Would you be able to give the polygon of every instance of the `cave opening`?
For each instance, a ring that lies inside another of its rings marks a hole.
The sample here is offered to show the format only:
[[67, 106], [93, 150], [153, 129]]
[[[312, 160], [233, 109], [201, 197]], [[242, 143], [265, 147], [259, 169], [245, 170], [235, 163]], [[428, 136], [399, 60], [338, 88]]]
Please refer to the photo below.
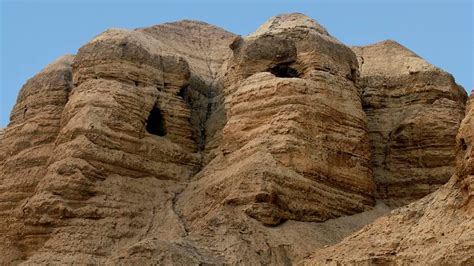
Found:
[[269, 70], [273, 75], [277, 77], [288, 78], [294, 78], [299, 77], [299, 74], [297, 70], [289, 66], [289, 64], [278, 64]]
[[148, 133], [159, 136], [165, 136], [167, 132], [166, 133], [165, 121], [163, 115], [161, 111], [158, 107], [154, 107], [150, 112], [149, 116], [146, 123], [146, 129]]
[[465, 151], [467, 150], [467, 145], [464, 139], [465, 138], [461, 138], [460, 140], [461, 148], [464, 152]]
[[188, 86], [184, 86], [182, 87], [181, 87], [177, 94], [177, 96], [182, 97], [180, 98], [185, 99], [185, 94]]

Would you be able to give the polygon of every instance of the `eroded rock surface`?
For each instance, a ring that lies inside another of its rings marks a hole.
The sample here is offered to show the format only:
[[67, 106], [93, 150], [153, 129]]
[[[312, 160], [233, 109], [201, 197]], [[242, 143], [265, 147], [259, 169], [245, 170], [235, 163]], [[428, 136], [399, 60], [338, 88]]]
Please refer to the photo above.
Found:
[[0, 141], [0, 171], [1, 175], [0, 190], [0, 235], [2, 259], [2, 263], [24, 259], [23, 251], [28, 252], [36, 249], [44, 234], [51, 230], [47, 227], [43, 227], [38, 230], [33, 229], [25, 220], [25, 214], [22, 210], [23, 205], [33, 196], [40, 182], [45, 178], [49, 159], [54, 149], [55, 140], [60, 130], [61, 116], [72, 86], [71, 63], [74, 56], [64, 56], [53, 63], [27, 82], [20, 91], [17, 101], [10, 115], [10, 122], [4, 133], [3, 137]]
[[385, 41], [373, 45], [352, 48], [358, 57], [361, 75], [359, 84], [363, 90], [362, 98], [364, 110], [367, 114], [370, 137], [374, 154], [372, 162], [377, 189], [377, 197], [392, 206], [401, 206], [420, 198], [436, 190], [450, 178], [455, 168], [455, 137], [461, 121], [464, 116], [464, 106], [467, 96], [464, 90], [455, 83], [451, 75], [430, 64], [403, 46], [393, 41]]
[[471, 93], [470, 102], [466, 109], [466, 115], [457, 134], [456, 147], [457, 152], [455, 173], [447, 183], [434, 193], [416, 202], [393, 211], [387, 216], [380, 218], [335, 246], [317, 251], [310, 260], [305, 261], [309, 265], [372, 264], [401, 265], [408, 264], [431, 265], [472, 265], [474, 261], [474, 160], [474, 97]]
[[[233, 52], [225, 78], [224, 91], [227, 122], [223, 130], [222, 155], [214, 160], [201, 172], [194, 191], [187, 191], [179, 201], [188, 217], [200, 217], [198, 223], [202, 222], [202, 216], [212, 216], [214, 211], [219, 211], [221, 205], [242, 206], [248, 215], [267, 225], [276, 225], [289, 219], [304, 221], [322, 221], [344, 215], [368, 210], [374, 203], [373, 197], [374, 187], [370, 165], [370, 149], [365, 114], [362, 109], [359, 92], [353, 80], [357, 74], [357, 60], [351, 50], [330, 36], [314, 21], [302, 15], [292, 14], [274, 17], [255, 33], [244, 39], [236, 38], [231, 45]], [[197, 195], [205, 200], [189, 204], [189, 200]]]
[[[190, 86], [191, 70], [186, 60], [179, 55], [162, 52], [158, 40], [142, 32], [112, 29], [98, 36], [80, 49], [73, 62], [57, 63], [41, 72], [23, 88], [2, 144], [2, 201], [6, 217], [2, 236], [7, 240], [5, 262], [16, 262], [27, 258], [29, 263], [41, 263], [52, 262], [65, 263], [79, 260], [85, 263], [96, 263], [112, 257], [123, 247], [141, 241], [156, 225], [167, 234], [161, 240], [181, 236], [183, 230], [172, 207], [176, 195], [185, 181], [200, 169], [201, 157], [198, 153], [198, 144], [193, 137], [190, 106], [186, 101], [182, 89]], [[44, 104], [32, 95], [43, 92]], [[39, 120], [35, 115], [52, 120], [49, 125]], [[44, 150], [25, 153], [25, 148]], [[62, 72], [48, 70], [62, 67]], [[37, 124], [48, 128], [39, 131]], [[13, 158], [16, 153], [26, 159]]]
[[[248, 37], [241, 37], [203, 22], [183, 21], [134, 30], [110, 29], [97, 36], [78, 50], [77, 55], [61, 57], [27, 82], [21, 91], [0, 145], [0, 264], [224, 264], [265, 264], [288, 265], [301, 261], [319, 248], [336, 243], [391, 210], [376, 196], [395, 206], [427, 194], [445, 181], [445, 174], [452, 174], [455, 146], [461, 149], [456, 177], [435, 194], [405, 208], [438, 222], [446, 215], [449, 230], [434, 226], [437, 231], [450, 236], [462, 232], [466, 236], [455, 242], [433, 242], [430, 252], [445, 248], [443, 255], [453, 254], [454, 261], [472, 249], [472, 196], [471, 159], [472, 105], [455, 144], [454, 136], [463, 114], [465, 96], [449, 75], [433, 67], [392, 43], [382, 45], [373, 52], [370, 48], [354, 48], [357, 54], [334, 38], [317, 22], [301, 14], [287, 14], [273, 17]], [[391, 228], [397, 213], [408, 223], [399, 229], [404, 236], [419, 221], [401, 209], [385, 219]], [[405, 244], [407, 257], [415, 261], [446, 262], [440, 259], [423, 258], [428, 252], [415, 256], [409, 245], [422, 243], [418, 238]], [[390, 147], [390, 166], [381, 176], [380, 151]], [[373, 137], [391, 133], [397, 131], [396, 143]], [[397, 64], [410, 67], [421, 66], [414, 75], [396, 68]], [[402, 165], [410, 177], [392, 174], [395, 165]], [[407, 108], [407, 112], [392, 119], [388, 114]], [[433, 233], [417, 227], [420, 234], [430, 238]], [[366, 59], [359, 77], [359, 64], [362, 57]], [[380, 250], [392, 242], [382, 239]], [[387, 58], [394, 61], [393, 66], [383, 65]], [[430, 119], [420, 119], [419, 113], [429, 114]], [[454, 206], [452, 215], [443, 206]], [[465, 251], [457, 253], [450, 250], [458, 247]], [[388, 186], [394, 193], [384, 196]], [[427, 132], [413, 130], [419, 125]], [[364, 261], [362, 256], [348, 261]], [[367, 249], [363, 244], [356, 255]], [[425, 143], [422, 149], [413, 143]], [[404, 191], [406, 183], [413, 187]]]

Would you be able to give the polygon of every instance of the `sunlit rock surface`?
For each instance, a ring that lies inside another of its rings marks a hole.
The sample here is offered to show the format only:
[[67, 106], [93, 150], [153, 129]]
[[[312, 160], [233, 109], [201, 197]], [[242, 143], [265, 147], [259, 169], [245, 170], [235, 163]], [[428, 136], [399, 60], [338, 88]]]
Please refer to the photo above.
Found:
[[[203, 22], [182, 21], [133, 30], [109, 29], [82, 46], [76, 54], [61, 57], [25, 83], [10, 116], [10, 123], [0, 134], [0, 264], [248, 264], [295, 264], [312, 255], [310, 263], [344, 262], [447, 263], [472, 264], [472, 153], [472, 103], [457, 134], [464, 111], [466, 95], [450, 75], [430, 65], [399, 44], [388, 42], [351, 49], [334, 38], [317, 22], [301, 14], [285, 14], [271, 18], [252, 34], [243, 38]], [[370, 224], [375, 219], [388, 213], [392, 206], [403, 205], [426, 195], [441, 186], [436, 192]], [[344, 238], [368, 224], [363, 230], [341, 242]]]

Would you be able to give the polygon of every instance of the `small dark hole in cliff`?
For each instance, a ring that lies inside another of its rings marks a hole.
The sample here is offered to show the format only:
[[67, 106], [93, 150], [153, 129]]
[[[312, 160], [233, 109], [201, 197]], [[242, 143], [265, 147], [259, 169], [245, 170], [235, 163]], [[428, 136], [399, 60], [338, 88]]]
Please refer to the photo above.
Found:
[[467, 145], [464, 139], [462, 137], [460, 140], [461, 147], [463, 151], [467, 150]]
[[352, 69], [351, 67], [351, 72], [349, 77], [347, 78], [350, 80], [354, 82], [356, 81], [357, 71], [356, 69]]
[[178, 96], [184, 99], [185, 98], [185, 94], [187, 89], [187, 86], [181, 88], [180, 89], [177, 94]]
[[288, 78], [294, 78], [299, 77], [299, 74], [297, 70], [291, 67], [287, 64], [279, 64], [269, 70], [271, 73], [277, 77]]
[[161, 136], [165, 136], [167, 132], [166, 131], [165, 123], [161, 110], [156, 107], [151, 110], [151, 111], [147, 121], [146, 128], [147, 132], [154, 135]]

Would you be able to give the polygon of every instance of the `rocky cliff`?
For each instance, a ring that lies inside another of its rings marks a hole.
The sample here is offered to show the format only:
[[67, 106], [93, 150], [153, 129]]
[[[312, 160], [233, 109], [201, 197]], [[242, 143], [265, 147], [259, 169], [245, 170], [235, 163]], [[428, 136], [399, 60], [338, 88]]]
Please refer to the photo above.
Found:
[[320, 265], [331, 264], [336, 265], [347, 264], [420, 265], [470, 265], [474, 264], [474, 162], [474, 119], [474, 96], [472, 95], [466, 110], [466, 116], [463, 120], [456, 139], [456, 170], [448, 183], [435, 192], [422, 199], [411, 204], [395, 210], [347, 238], [335, 246], [320, 250], [312, 255], [312, 259], [305, 261], [309, 265]]
[[[472, 252], [472, 184], [471, 171], [472, 103], [468, 108], [456, 141], [455, 137], [464, 114], [466, 95], [450, 75], [429, 64], [405, 48], [393, 42], [384, 42], [370, 46], [349, 48], [333, 37], [317, 22], [301, 14], [286, 14], [271, 18], [252, 34], [243, 38], [203, 22], [182, 21], [133, 30], [109, 29], [82, 46], [75, 55], [61, 57], [28, 81], [21, 90], [0, 145], [0, 263], [5, 264], [221, 264], [294, 264], [316, 252], [310, 263], [335, 261], [350, 262], [445, 262], [468, 263]], [[390, 207], [403, 205], [426, 195], [423, 199], [395, 211], [342, 242], [343, 238], [390, 211]], [[368, 246], [386, 225], [389, 230], [376, 248]], [[347, 254], [359, 241], [362, 245], [352, 254], [339, 258], [333, 251]], [[411, 249], [428, 240], [433, 242], [429, 250]], [[401, 237], [397, 251], [393, 242]], [[443, 249], [438, 258], [430, 254]], [[442, 186], [454, 172], [450, 182]], [[446, 241], [437, 234], [446, 234]], [[418, 238], [409, 231], [416, 230]], [[339, 243], [333, 248], [321, 249]]]
[[[357, 60], [351, 50], [330, 36], [315, 22], [299, 15], [287, 15], [273, 18], [253, 34], [244, 39], [237, 37], [232, 44], [233, 53], [224, 81], [223, 90], [227, 121], [223, 130], [223, 138], [220, 147], [222, 153], [201, 171], [199, 180], [195, 182], [196, 190], [185, 193], [182, 198], [185, 203], [181, 204], [190, 217], [197, 215], [210, 215], [222, 203], [244, 209], [248, 215], [267, 225], [276, 225], [289, 219], [304, 221], [321, 221], [347, 214], [351, 214], [367, 210], [374, 204], [373, 193], [375, 188], [370, 167], [370, 148], [366, 123], [358, 90], [350, 76], [357, 72]], [[190, 203], [185, 197], [192, 198], [198, 196], [208, 200]]]
[[373, 45], [352, 48], [358, 57], [361, 74], [359, 84], [362, 89], [363, 108], [367, 116], [373, 156], [372, 162], [377, 190], [376, 197], [393, 206], [401, 206], [436, 190], [449, 179], [454, 170], [455, 138], [460, 123], [464, 115], [464, 107], [467, 95], [463, 89], [455, 83], [451, 75], [436, 67], [431, 65], [403, 46], [393, 41], [385, 41]]

